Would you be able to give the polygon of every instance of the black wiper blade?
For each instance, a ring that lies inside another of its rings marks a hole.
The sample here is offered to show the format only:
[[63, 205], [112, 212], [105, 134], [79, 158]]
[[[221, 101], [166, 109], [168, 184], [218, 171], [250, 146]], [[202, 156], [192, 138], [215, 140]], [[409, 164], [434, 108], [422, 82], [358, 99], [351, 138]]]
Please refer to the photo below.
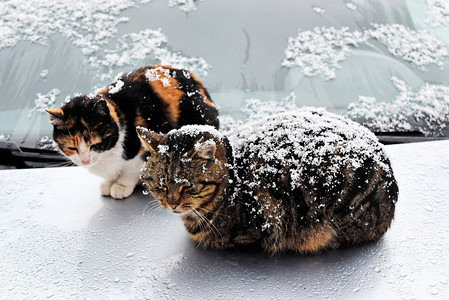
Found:
[[381, 143], [386, 145], [391, 144], [396, 144], [409, 143], [420, 142], [440, 140], [444, 140], [449, 139], [449, 137], [439, 137], [425, 136], [422, 132], [418, 131], [396, 131], [392, 132], [373, 132], [378, 138]]
[[16, 143], [10, 142], [0, 142], [0, 169], [11, 169], [34, 168], [65, 166], [69, 166], [74, 165], [59, 153], [53, 150], [19, 147]]

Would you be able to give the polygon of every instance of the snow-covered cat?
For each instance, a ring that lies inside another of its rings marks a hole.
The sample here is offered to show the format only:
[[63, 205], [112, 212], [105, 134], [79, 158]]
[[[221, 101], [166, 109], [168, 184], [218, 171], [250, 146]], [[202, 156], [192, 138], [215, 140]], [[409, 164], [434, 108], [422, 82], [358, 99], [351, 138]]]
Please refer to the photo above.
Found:
[[181, 216], [189, 235], [202, 246], [217, 248], [252, 246], [260, 247], [269, 252], [292, 251], [303, 253], [311, 253], [326, 249], [355, 245], [379, 239], [389, 227], [393, 218], [398, 194], [398, 187], [388, 158], [374, 135], [365, 128], [345, 118], [317, 109], [303, 109], [293, 112], [272, 116], [260, 122], [244, 125], [226, 136], [209, 126], [189, 125], [162, 135], [150, 130], [138, 128], [143, 144], [151, 154], [142, 172], [141, 179], [151, 195], [166, 209]]

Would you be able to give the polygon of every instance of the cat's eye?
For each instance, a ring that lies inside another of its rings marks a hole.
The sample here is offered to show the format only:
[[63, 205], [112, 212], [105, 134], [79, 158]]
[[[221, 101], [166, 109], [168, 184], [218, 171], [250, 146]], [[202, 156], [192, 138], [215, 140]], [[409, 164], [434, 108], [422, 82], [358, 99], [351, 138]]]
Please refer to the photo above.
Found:
[[189, 184], [184, 186], [183, 189], [184, 190], [188, 190], [194, 187], [194, 184], [193, 183], [189, 183]]
[[197, 192], [197, 188], [196, 188], [197, 186], [193, 183], [188, 183], [190, 184], [186, 185], [183, 187], [181, 192], [183, 193], [196, 194]]
[[96, 151], [100, 150], [101, 143], [96, 143], [98, 144], [91, 145], [90, 148], [91, 150]]
[[167, 193], [168, 191], [168, 187], [165, 185], [161, 185], [157, 187], [157, 189], [160, 193], [161, 192]]
[[68, 147], [68, 149], [74, 151], [78, 151], [78, 148], [76, 147]]

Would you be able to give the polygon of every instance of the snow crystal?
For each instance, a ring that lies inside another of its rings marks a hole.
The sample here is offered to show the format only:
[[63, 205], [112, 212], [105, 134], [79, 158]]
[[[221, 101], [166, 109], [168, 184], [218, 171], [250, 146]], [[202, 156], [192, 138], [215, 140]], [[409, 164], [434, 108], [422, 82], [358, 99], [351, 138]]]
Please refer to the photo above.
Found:
[[317, 14], [324, 15], [326, 11], [324, 11], [326, 10], [318, 6], [314, 5], [312, 5], [312, 8]]
[[349, 32], [347, 26], [341, 29], [329, 28], [322, 27], [322, 28], [315, 27], [313, 31], [299, 31], [297, 37], [293, 38], [289, 38], [284, 60], [281, 66], [288, 67], [299, 67], [305, 76], [320, 76], [327, 80], [336, 78], [335, 70], [341, 68], [340, 63], [343, 61], [353, 52], [352, 49], [361, 43], [365, 43], [368, 38], [366, 34], [359, 31]]
[[57, 151], [57, 149], [53, 141], [50, 137], [46, 136], [43, 136], [42, 138], [38, 140], [37, 144], [37, 148], [41, 150], [52, 150]]
[[108, 43], [115, 34], [117, 30], [117, 25], [127, 21], [127, 19], [117, 17], [121, 11], [135, 5], [134, 1], [124, 1], [98, 0], [69, 2], [64, 0], [54, 0], [50, 1], [34, 0], [10, 0], [0, 2], [0, 31], [3, 35], [0, 41], [0, 49], [14, 46], [18, 41], [23, 40], [35, 43], [46, 44], [49, 36], [56, 33], [60, 33], [67, 38], [80, 47], [84, 54], [95, 52], [99, 46]]
[[205, 133], [209, 133], [221, 140], [223, 138], [223, 134], [216, 129], [215, 127], [208, 125], [185, 125], [178, 129], [173, 129], [169, 132], [166, 134], [172, 134], [177, 132], [181, 132], [188, 135], [192, 137], [196, 137], [201, 134]]
[[103, 82], [112, 78], [115, 68], [122, 68], [126, 66], [133, 66], [141, 64], [146, 58], [153, 57], [159, 64], [170, 65], [175, 68], [180, 68], [190, 70], [202, 78], [206, 78], [210, 66], [203, 58], [191, 57], [187, 57], [179, 53], [172, 52], [166, 48], [168, 40], [166, 36], [159, 30], [146, 29], [136, 33], [126, 34], [119, 38], [114, 49], [108, 49], [104, 50], [104, 54], [100, 54], [93, 56], [88, 59], [87, 64], [98, 71], [100, 81]]
[[444, 59], [449, 56], [449, 52], [444, 43], [428, 33], [424, 30], [416, 31], [410, 29], [400, 24], [385, 25], [373, 24], [374, 29], [370, 30], [371, 36], [387, 46], [388, 51], [395, 56], [397, 56], [411, 63], [420, 70], [425, 71], [427, 65], [434, 64], [440, 67], [444, 67]]
[[[85, 64], [96, 71], [96, 80], [100, 81], [100, 85], [105, 84], [112, 79], [114, 73], [113, 68], [139, 65], [152, 54], [157, 63], [176, 63], [176, 68], [184, 68], [196, 73], [203, 78], [207, 76], [207, 72], [210, 67], [203, 58], [187, 57], [179, 53], [173, 53], [166, 48], [167, 38], [160, 31], [147, 29], [137, 33], [126, 34], [119, 38], [115, 48], [101, 51], [107, 45], [116, 37], [118, 25], [129, 20], [119, 16], [123, 10], [150, 2], [146, 0], [98, 0], [71, 2], [60, 0], [45, 1], [39, 0], [9, 0], [0, 2], [0, 49], [15, 46], [20, 40], [47, 45], [48, 37], [56, 33], [61, 34], [79, 48], [85, 57]], [[177, 4], [184, 12], [194, 6], [194, 1], [180, 1], [172, 1], [171, 7]]]
[[60, 90], [55, 88], [48, 92], [47, 94], [43, 95], [41, 93], [37, 93], [37, 99], [35, 99], [35, 107], [29, 112], [28, 117], [31, 118], [32, 114], [36, 111], [43, 112], [47, 109], [51, 108], [54, 104], [56, 100], [56, 96], [60, 94]]
[[110, 80], [114, 73], [113, 69], [125, 67], [125, 66], [138, 65], [149, 55], [154, 55], [156, 50], [163, 46], [167, 43], [167, 39], [165, 35], [158, 30], [152, 30], [148, 29], [135, 33], [126, 34], [119, 38], [114, 49], [108, 49], [104, 50], [104, 54], [99, 53], [98, 55], [90, 57], [87, 62], [87, 64], [101, 72], [98, 73], [104, 73], [100, 79], [101, 81]]
[[194, 146], [194, 150], [198, 150], [206, 146], [211, 145], [216, 145], [214, 140], [212, 139], [210, 139], [206, 141], [199, 140]]
[[0, 136], [0, 142], [6, 142], [10, 140], [10, 136], [9, 134], [5, 134], [1, 133]]
[[419, 131], [428, 136], [445, 136], [449, 135], [449, 130], [447, 127], [447, 121], [449, 114], [449, 87], [441, 85], [432, 85], [428, 83], [421, 87], [418, 92], [413, 92], [404, 82], [393, 76], [392, 81], [400, 93], [392, 102], [381, 102], [372, 97], [366, 97], [360, 96], [359, 101], [349, 105], [346, 116], [353, 120], [358, 122], [367, 127], [371, 130], [379, 132], [402, 131]]
[[166, 154], [168, 152], [169, 148], [169, 146], [167, 145], [159, 145], [157, 147], [158, 149], [158, 153], [162, 154]]
[[[0, 31], [2, 35], [0, 42], [0, 49], [14, 46], [22, 40], [34, 43], [46, 44], [50, 35], [60, 33], [82, 49], [83, 54], [91, 54], [99, 50], [100, 46], [104, 45], [110, 42], [117, 32], [117, 26], [122, 23], [128, 22], [128, 18], [120, 18], [119, 14], [124, 10], [141, 5], [147, 4], [152, 0], [93, 0], [87, 1], [45, 0], [6, 0], [0, 2]], [[196, 10], [195, 0], [169, 0], [169, 7], [178, 6], [183, 11], [191, 11]]]
[[443, 42], [434, 37], [424, 30], [416, 31], [399, 24], [385, 25], [373, 24], [371, 29], [364, 30], [363, 32], [357, 31], [349, 32], [347, 26], [340, 29], [322, 27], [322, 28], [315, 27], [312, 31], [299, 31], [297, 37], [289, 39], [282, 66], [288, 68], [297, 67], [303, 72], [305, 76], [320, 76], [327, 80], [336, 78], [335, 70], [342, 68], [340, 63], [353, 53], [353, 49], [357, 48], [361, 45], [371, 46], [369, 40], [374, 39], [385, 45], [390, 53], [395, 56], [399, 57], [410, 63], [421, 71], [426, 71], [427, 66], [434, 64], [441, 68], [445, 65], [444, 61], [449, 55], [449, 51]]
[[200, 57], [187, 57], [183, 55], [179, 52], [172, 52], [164, 48], [162, 48], [157, 50], [155, 54], [157, 59], [159, 60], [160, 64], [169, 65], [175, 68], [184, 69], [188, 70], [197, 75], [198, 77], [203, 78], [207, 77], [208, 71], [212, 68], [206, 61], [206, 60]]
[[296, 104], [296, 97], [295, 93], [291, 93], [289, 96], [285, 97], [278, 101], [273, 100], [267, 101], [261, 101], [260, 99], [256, 99], [252, 98], [245, 101], [246, 102], [245, 107], [242, 108], [242, 112], [248, 116], [248, 121], [252, 122], [258, 120], [265, 118], [269, 116], [277, 114], [294, 110], [298, 108]]
[[[161, 81], [164, 87], [170, 86], [170, 82], [168, 78], [171, 78], [170, 71], [171, 70], [162, 67], [158, 67], [156, 68], [148, 69], [145, 74], [146, 78], [151, 82], [157, 81]], [[162, 73], [163, 77], [160, 76], [160, 73]]]
[[446, 26], [449, 25], [449, 2], [440, 0], [426, 0], [428, 8], [427, 15], [425, 22], [434, 27]]
[[109, 86], [109, 89], [108, 93], [110, 94], [114, 94], [120, 91], [124, 85], [124, 82], [122, 80], [118, 80], [113, 83], [113, 84]]
[[48, 75], [48, 69], [43, 69], [45, 70], [42, 70], [40, 74], [41, 78], [46, 79]]
[[169, 7], [179, 6], [179, 9], [187, 13], [189, 12], [196, 11], [197, 9], [196, 2], [198, 2], [198, 0], [169, 0]]
[[347, 4], [346, 2], [346, 7], [351, 10], [356, 10], [357, 8], [357, 7], [354, 3], [350, 2], [348, 2]]
[[[292, 92], [291, 94], [279, 100], [275, 100], [263, 101], [259, 99], [253, 98], [245, 100], [245, 104], [241, 111], [247, 116], [246, 122], [251, 122], [263, 119], [273, 115], [286, 112], [293, 111], [299, 108], [296, 103], [296, 95]], [[232, 130], [231, 129], [244, 124], [243, 120], [236, 120], [230, 115], [220, 115], [220, 128], [224, 131]]]

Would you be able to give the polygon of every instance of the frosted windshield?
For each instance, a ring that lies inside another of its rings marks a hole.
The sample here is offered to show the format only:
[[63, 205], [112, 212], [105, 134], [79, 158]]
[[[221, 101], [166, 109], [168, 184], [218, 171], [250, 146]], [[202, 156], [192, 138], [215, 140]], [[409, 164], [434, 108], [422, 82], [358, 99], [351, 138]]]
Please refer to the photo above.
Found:
[[59, 106], [76, 94], [87, 94], [110, 84], [119, 73], [129, 71], [145, 64], [163, 63], [191, 70], [202, 80], [220, 109], [222, 129], [230, 129], [236, 124], [304, 106], [324, 107], [329, 111], [345, 115], [375, 131], [418, 131], [427, 136], [448, 136], [449, 110], [449, 12], [449, 5], [441, 1], [345, 1], [287, 0], [283, 1], [233, 0], [220, 1], [100, 0], [69, 2], [62, 0], [5, 0], [0, 5], [0, 141], [11, 141], [27, 147], [51, 148], [51, 126], [44, 112], [46, 108]]

